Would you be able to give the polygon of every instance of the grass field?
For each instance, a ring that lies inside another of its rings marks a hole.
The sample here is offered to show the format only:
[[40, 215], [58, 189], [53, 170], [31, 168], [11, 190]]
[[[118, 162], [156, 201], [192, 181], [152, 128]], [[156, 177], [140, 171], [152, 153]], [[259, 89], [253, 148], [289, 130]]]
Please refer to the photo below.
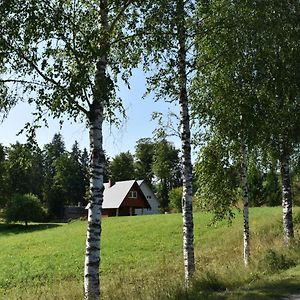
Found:
[[[208, 214], [196, 213], [194, 221], [195, 225], [195, 250], [197, 271], [194, 284], [189, 291], [183, 289], [182, 245], [181, 218], [180, 214], [109, 218], [103, 220], [101, 275], [102, 293], [103, 299], [280, 299], [284, 296], [300, 293], [300, 244], [299, 240], [300, 220], [300, 211], [295, 209], [295, 224], [296, 241], [289, 250], [282, 245], [281, 208], [254, 208], [250, 212], [252, 259], [250, 267], [245, 269], [243, 265], [242, 250], [242, 216], [238, 211], [231, 227], [226, 222], [213, 226], [208, 226], [212, 217]], [[75, 221], [68, 224], [32, 224], [27, 229], [20, 225], [10, 225], [0, 224], [0, 299], [83, 299], [83, 269], [86, 221]]]

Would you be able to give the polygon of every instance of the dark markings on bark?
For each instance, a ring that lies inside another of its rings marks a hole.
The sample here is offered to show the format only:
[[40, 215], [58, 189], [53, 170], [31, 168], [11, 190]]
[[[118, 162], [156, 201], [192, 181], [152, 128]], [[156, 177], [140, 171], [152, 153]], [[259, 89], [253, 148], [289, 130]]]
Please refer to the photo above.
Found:
[[294, 237], [293, 221], [292, 210], [292, 195], [291, 191], [290, 168], [289, 163], [290, 159], [288, 154], [287, 154], [283, 151], [281, 155], [280, 163], [281, 165], [282, 187], [282, 197], [283, 219], [283, 225], [284, 241], [286, 245], [290, 244]]
[[186, 17], [185, 4], [184, 0], [177, 0], [177, 12], [178, 22], [177, 27], [178, 51], [178, 65], [179, 87], [179, 98], [181, 121], [181, 134], [182, 156], [183, 178], [182, 214], [183, 220], [183, 250], [185, 273], [185, 280], [186, 286], [189, 286], [195, 270], [194, 249], [194, 227], [193, 220], [192, 197], [192, 170], [191, 157], [190, 134], [190, 125], [188, 105], [187, 85], [186, 50]]

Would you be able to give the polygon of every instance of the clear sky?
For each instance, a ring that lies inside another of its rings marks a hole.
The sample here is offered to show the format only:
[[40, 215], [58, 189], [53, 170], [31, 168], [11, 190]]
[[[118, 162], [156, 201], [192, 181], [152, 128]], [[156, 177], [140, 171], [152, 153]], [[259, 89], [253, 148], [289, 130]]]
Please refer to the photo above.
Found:
[[[151, 96], [142, 100], [142, 96], [145, 91], [145, 77], [142, 71], [136, 70], [133, 75], [131, 82], [131, 88], [129, 91], [125, 86], [121, 85], [119, 94], [123, 101], [127, 116], [127, 120], [123, 120], [122, 126], [118, 129], [105, 123], [103, 132], [104, 140], [104, 148], [109, 157], [114, 157], [117, 153], [129, 151], [134, 154], [134, 148], [137, 140], [146, 137], [152, 137], [152, 134], [157, 125], [156, 121], [151, 121], [151, 115], [153, 111], [157, 111], [167, 115], [169, 109], [176, 111], [177, 107], [162, 100], [155, 102]], [[37, 135], [38, 144], [42, 147], [45, 143], [49, 143], [56, 132], [62, 132], [67, 149], [70, 149], [76, 139], [82, 150], [84, 147], [89, 148], [88, 131], [83, 123], [76, 124], [66, 121], [61, 131], [57, 120], [49, 120], [49, 128], [42, 128], [38, 130]], [[24, 126], [25, 123], [32, 120], [30, 105], [23, 103], [19, 103], [16, 107], [12, 109], [8, 117], [0, 126], [0, 142], [6, 146], [17, 141], [22, 143], [27, 141], [25, 135], [15, 136]], [[179, 142], [175, 139], [171, 139], [176, 145], [179, 148]]]

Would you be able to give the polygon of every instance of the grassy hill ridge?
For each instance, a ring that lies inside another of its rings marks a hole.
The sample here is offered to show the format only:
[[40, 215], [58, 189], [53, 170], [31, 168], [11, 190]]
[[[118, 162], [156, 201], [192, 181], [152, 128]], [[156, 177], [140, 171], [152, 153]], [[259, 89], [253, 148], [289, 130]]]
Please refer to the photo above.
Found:
[[[250, 221], [252, 256], [251, 267], [246, 270], [243, 265], [242, 232], [242, 215], [238, 211], [231, 227], [225, 222], [210, 227], [211, 214], [195, 213], [195, 254], [197, 266], [197, 272], [194, 286], [187, 293], [183, 288], [182, 245], [181, 218], [180, 214], [109, 218], [103, 220], [102, 251], [101, 267], [103, 299], [275, 299], [284, 295], [300, 292], [300, 272], [299, 219], [299, 210], [295, 209], [296, 221], [295, 231], [296, 235], [295, 245], [288, 250], [282, 245], [281, 208], [255, 208], [250, 210]], [[86, 221], [76, 221], [68, 224], [53, 224], [31, 225], [28, 229], [18, 226], [0, 225], [0, 299], [82, 299], [83, 263], [84, 257]]]

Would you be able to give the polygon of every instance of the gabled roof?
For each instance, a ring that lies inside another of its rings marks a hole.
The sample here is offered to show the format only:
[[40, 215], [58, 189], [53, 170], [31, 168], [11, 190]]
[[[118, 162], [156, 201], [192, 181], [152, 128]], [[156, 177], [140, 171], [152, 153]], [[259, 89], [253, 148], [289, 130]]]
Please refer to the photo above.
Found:
[[141, 185], [144, 181], [144, 179], [140, 180], [136, 180], [139, 186], [141, 186]]
[[119, 208], [127, 194], [128, 194], [130, 190], [136, 181], [134, 180], [130, 180], [126, 181], [122, 181], [116, 182], [113, 186], [109, 187], [109, 183], [104, 183], [104, 187], [105, 187], [103, 195], [103, 202], [102, 207], [103, 209], [110, 208]]

